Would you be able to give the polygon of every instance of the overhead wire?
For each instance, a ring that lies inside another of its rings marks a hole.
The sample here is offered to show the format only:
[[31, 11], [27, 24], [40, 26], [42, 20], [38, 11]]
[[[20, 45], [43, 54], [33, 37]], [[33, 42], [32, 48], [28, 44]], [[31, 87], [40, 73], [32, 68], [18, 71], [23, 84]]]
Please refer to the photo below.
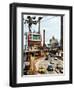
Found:
[[[57, 17], [58, 16], [54, 16], [48, 19], [48, 18], [45, 20], [50, 20]], [[41, 21], [44, 22], [44, 20]]]

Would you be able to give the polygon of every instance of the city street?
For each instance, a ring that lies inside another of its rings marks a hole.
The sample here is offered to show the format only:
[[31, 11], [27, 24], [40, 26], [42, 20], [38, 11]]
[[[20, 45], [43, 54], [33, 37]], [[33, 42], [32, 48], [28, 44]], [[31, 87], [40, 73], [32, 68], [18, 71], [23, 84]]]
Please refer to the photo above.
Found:
[[[55, 57], [51, 57], [49, 54], [48, 59], [49, 60], [45, 60], [45, 57], [42, 57], [37, 60], [36, 59], [35, 65], [38, 72], [39, 67], [41, 67], [45, 68], [45, 74], [60, 74], [60, 73], [59, 69], [55, 68], [57, 67], [57, 65], [62, 68], [63, 68], [63, 61]], [[52, 71], [48, 71], [47, 69], [48, 65], [52, 65], [53, 70]]]

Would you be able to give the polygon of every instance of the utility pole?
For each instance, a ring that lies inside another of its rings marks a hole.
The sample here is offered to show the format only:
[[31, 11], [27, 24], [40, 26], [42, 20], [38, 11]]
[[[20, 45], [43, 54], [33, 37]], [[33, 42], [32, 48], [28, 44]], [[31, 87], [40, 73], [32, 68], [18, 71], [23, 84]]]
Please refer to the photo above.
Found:
[[36, 24], [35, 25], [38, 23], [39, 23], [38, 30], [39, 34], [40, 32], [40, 21], [42, 18], [43, 17], [38, 17], [38, 20], [35, 20], [36, 17], [27, 16], [27, 18], [24, 23], [24, 24], [27, 23], [28, 23], [29, 32], [31, 32], [31, 28], [32, 24]]
[[43, 30], [43, 47], [45, 47], [45, 30]]
[[27, 16], [27, 18], [24, 23], [24, 24], [27, 23], [28, 24], [29, 32], [31, 32], [31, 28], [32, 24], [37, 24], [37, 21], [35, 19], [36, 17]]
[[61, 16], [61, 39], [60, 43], [62, 48], [63, 48], [63, 16]]

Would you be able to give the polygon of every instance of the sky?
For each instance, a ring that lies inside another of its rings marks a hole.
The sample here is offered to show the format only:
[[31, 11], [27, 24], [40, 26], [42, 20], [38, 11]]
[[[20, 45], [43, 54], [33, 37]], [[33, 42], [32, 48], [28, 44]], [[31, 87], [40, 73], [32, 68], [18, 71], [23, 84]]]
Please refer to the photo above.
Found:
[[[61, 22], [60, 24], [61, 17], [59, 16], [48, 16], [36, 15], [31, 15], [29, 16], [34, 17], [35, 16], [37, 21], [38, 19], [38, 17], [43, 17], [40, 22], [40, 31], [42, 38], [42, 45], [43, 43], [43, 31], [45, 28], [45, 43], [48, 44], [49, 44], [49, 41], [52, 37], [53, 35], [59, 42], [60, 40], [61, 31], [60, 33], [61, 29]], [[38, 24], [34, 25], [34, 23], [31, 28], [32, 31], [38, 31]], [[28, 24], [24, 24], [23, 27], [24, 33], [29, 31], [28, 26]], [[25, 15], [24, 13], [23, 19], [24, 17], [24, 21], [22, 22], [24, 22], [28, 15]], [[25, 43], [25, 36], [24, 38], [24, 45]]]

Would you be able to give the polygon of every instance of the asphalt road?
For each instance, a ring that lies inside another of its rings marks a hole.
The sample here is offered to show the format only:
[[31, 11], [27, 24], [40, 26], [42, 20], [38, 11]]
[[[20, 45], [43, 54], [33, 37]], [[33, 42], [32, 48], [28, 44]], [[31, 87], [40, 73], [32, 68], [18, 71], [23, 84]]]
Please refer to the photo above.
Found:
[[49, 54], [48, 59], [49, 60], [45, 60], [45, 57], [39, 58], [35, 64], [37, 69], [38, 71], [38, 69], [41, 65], [45, 68], [47, 68], [49, 64], [51, 64], [53, 68], [53, 71], [48, 71], [46, 70], [45, 74], [59, 74], [60, 73], [58, 69], [57, 71], [56, 68], [57, 64], [61, 66], [62, 68], [63, 66], [63, 60], [61, 60], [55, 57], [51, 57]]

